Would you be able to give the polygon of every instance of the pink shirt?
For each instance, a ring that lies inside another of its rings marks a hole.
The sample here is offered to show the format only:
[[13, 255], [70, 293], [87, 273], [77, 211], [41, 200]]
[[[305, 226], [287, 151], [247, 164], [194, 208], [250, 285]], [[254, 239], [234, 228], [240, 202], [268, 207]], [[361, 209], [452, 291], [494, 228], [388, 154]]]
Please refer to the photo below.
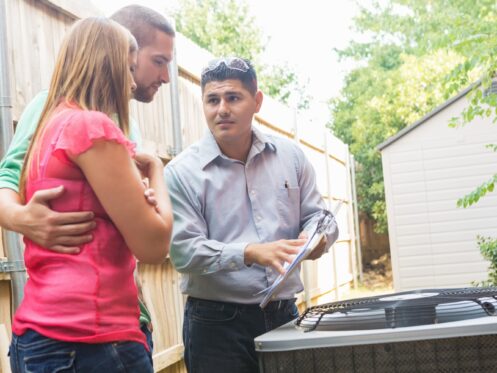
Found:
[[25, 263], [29, 276], [23, 301], [14, 317], [13, 332], [20, 336], [30, 328], [47, 337], [63, 341], [93, 343], [117, 341], [137, 341], [147, 346], [144, 334], [140, 331], [138, 297], [133, 275], [136, 261], [121, 235], [103, 208], [80, 168], [68, 158], [67, 154], [78, 155], [90, 149], [95, 141], [114, 141], [126, 147], [130, 155], [134, 156], [134, 144], [129, 141], [111, 119], [101, 112], [87, 111], [61, 104], [46, 126], [41, 141], [34, 151], [26, 183], [26, 196], [28, 201], [37, 190], [64, 185], [65, 189], [63, 196], [51, 202], [51, 209], [58, 211], [94, 211], [97, 225], [93, 232], [94, 239], [81, 247], [80, 253], [76, 255], [60, 254], [43, 248], [25, 237]]

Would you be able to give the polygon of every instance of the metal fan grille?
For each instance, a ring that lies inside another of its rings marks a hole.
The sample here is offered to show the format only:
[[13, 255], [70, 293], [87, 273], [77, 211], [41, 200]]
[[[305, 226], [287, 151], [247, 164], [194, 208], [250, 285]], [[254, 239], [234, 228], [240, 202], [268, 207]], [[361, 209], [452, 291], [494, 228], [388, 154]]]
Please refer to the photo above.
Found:
[[[495, 303], [497, 299], [497, 287], [480, 288], [434, 289], [425, 289], [357, 299], [333, 302], [308, 308], [299, 318], [296, 324], [312, 331], [319, 326], [323, 317], [327, 315], [340, 315], [348, 316], [341, 319], [336, 319], [335, 329], [328, 326], [329, 330], [352, 330], [357, 329], [386, 328], [431, 324], [444, 321], [437, 319], [436, 308], [439, 305], [449, 306], [451, 314], [458, 315], [461, 320], [469, 318], [481, 317], [481, 311], [490, 316], [497, 316], [497, 309]], [[476, 308], [467, 306], [467, 301], [477, 306]], [[381, 310], [383, 315], [377, 314], [376, 310]], [[485, 300], [493, 298], [492, 302]], [[379, 325], [380, 321], [384, 325]]]
[[476, 336], [417, 341], [374, 344], [355, 346], [321, 348], [281, 352], [263, 352], [259, 354], [260, 366], [261, 373], [324, 373], [429, 373], [462, 373], [495, 372], [497, 368], [497, 335], [483, 335]]

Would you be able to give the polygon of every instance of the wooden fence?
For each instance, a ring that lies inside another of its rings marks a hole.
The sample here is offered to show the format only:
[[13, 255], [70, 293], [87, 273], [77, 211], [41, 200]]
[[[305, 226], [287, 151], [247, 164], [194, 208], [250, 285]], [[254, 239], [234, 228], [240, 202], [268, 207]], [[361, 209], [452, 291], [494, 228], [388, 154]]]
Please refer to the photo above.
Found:
[[[262, 111], [256, 118], [256, 124], [261, 130], [290, 138], [299, 144], [316, 169], [318, 185], [329, 208], [339, 201], [345, 202], [337, 218], [341, 232], [339, 239], [332, 249], [319, 260], [305, 263], [303, 274], [306, 292], [298, 297], [299, 308], [340, 298], [357, 276], [357, 263], [350, 169], [350, 157], [347, 146], [323, 129], [320, 133], [305, 131], [306, 126], [293, 111], [265, 97]], [[85, 0], [1, 0], [0, 6], [5, 6], [7, 14], [7, 32], [10, 84], [13, 104], [12, 115], [15, 125], [24, 107], [40, 90], [48, 87], [57, 51], [63, 37], [71, 23], [76, 19], [99, 13], [98, 9], [93, 9]], [[173, 141], [171, 107], [173, 95], [178, 95], [183, 148], [201, 137], [207, 127], [202, 113], [198, 75], [201, 67], [211, 57], [206, 53], [178, 34], [176, 48], [178, 66], [178, 88], [176, 92], [165, 86], [161, 89], [153, 103], [147, 105], [132, 101], [132, 112], [142, 131], [145, 150], [158, 155], [166, 160], [174, 156], [175, 145]], [[139, 273], [143, 286], [144, 298], [150, 309], [154, 326], [154, 363], [156, 371], [175, 373], [185, 371], [182, 359], [183, 348], [181, 334], [183, 314], [184, 297], [179, 290], [179, 276], [169, 261], [160, 265], [144, 265], [139, 263]], [[0, 272], [0, 373], [9, 373], [5, 355], [11, 328], [11, 305], [10, 276]], [[0, 260], [7, 260], [0, 241]]]

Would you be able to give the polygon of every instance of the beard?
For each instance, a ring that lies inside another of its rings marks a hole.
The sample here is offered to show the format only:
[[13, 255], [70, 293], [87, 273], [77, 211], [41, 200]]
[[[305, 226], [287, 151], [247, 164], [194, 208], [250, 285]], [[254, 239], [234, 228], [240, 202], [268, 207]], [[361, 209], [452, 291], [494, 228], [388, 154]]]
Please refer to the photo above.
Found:
[[139, 102], [148, 103], [152, 101], [156, 92], [155, 90], [152, 94], [150, 91], [147, 87], [138, 87], [134, 90], [133, 94], [133, 98]]

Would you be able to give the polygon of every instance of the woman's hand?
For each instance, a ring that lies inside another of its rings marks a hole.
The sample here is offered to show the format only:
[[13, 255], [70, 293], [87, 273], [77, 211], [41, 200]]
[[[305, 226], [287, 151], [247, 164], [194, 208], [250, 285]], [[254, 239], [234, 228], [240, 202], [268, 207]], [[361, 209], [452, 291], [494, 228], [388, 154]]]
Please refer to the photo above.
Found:
[[159, 212], [159, 205], [155, 196], [155, 189], [150, 187], [150, 178], [159, 171], [163, 168], [162, 161], [158, 158], [152, 155], [144, 153], [136, 153], [135, 158], [135, 162], [142, 177], [142, 183], [145, 188], [143, 194], [148, 203], [155, 208], [155, 211]]
[[163, 166], [162, 162], [159, 158], [149, 154], [145, 153], [136, 153], [134, 159], [137, 166], [143, 178], [150, 178], [154, 169], [157, 170], [157, 169], [162, 170]]
[[155, 195], [155, 190], [150, 187], [150, 180], [149, 178], [153, 176], [154, 171], [161, 170], [163, 166], [162, 161], [158, 158], [149, 154], [143, 153], [137, 153], [135, 156], [135, 162], [142, 176], [142, 182], [145, 188], [144, 195], [148, 203], [155, 208], [156, 211], [159, 212], [158, 206], [158, 202]]
[[143, 177], [142, 182], [145, 188], [144, 193], [146, 200], [150, 205], [154, 207], [157, 212], [159, 212], [158, 206], [158, 202], [155, 196], [155, 190], [149, 186], [149, 180], [148, 178], [144, 178]]

